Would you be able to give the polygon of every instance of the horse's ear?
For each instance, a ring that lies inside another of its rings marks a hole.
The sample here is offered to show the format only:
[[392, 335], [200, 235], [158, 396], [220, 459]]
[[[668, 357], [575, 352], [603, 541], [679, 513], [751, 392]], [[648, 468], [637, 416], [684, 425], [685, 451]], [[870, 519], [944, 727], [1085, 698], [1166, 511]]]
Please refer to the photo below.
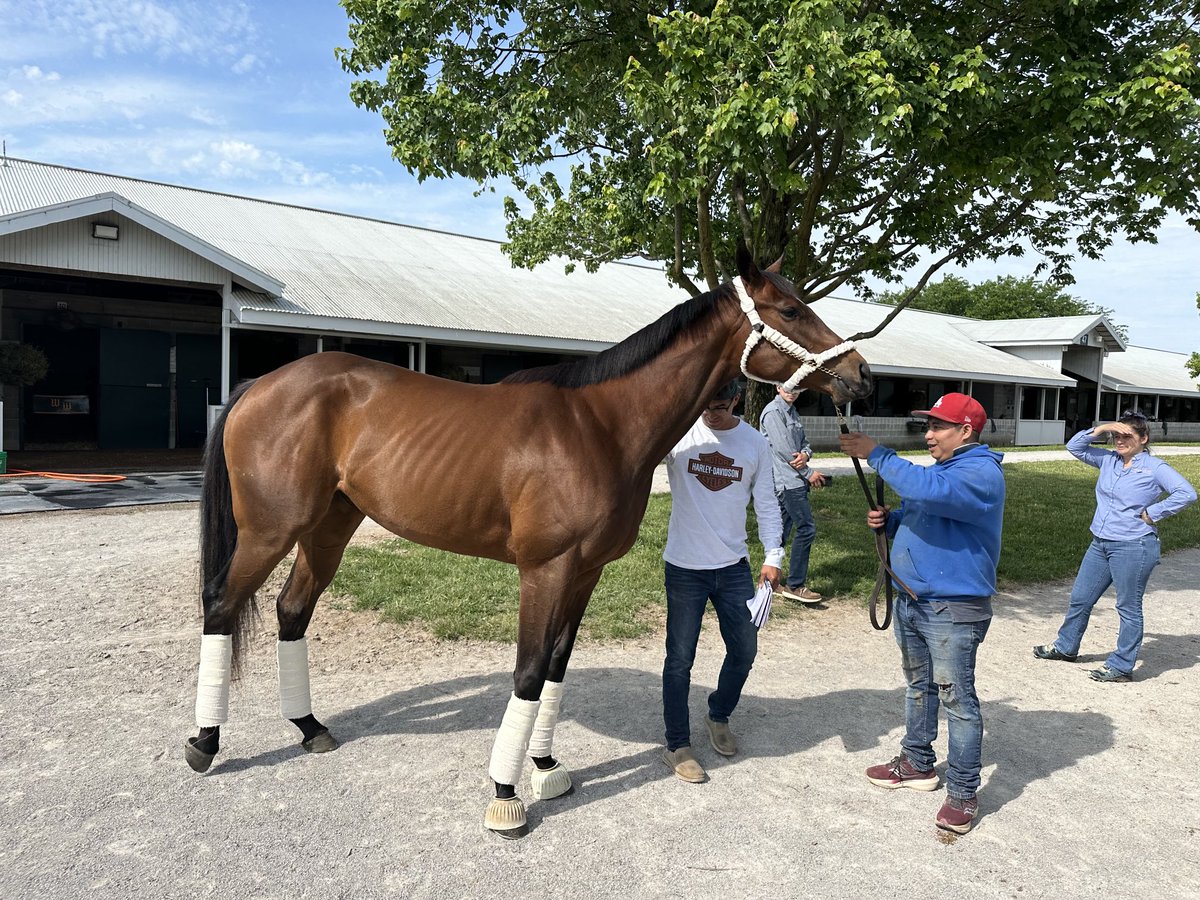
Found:
[[780, 274], [782, 270], [782, 266], [787, 252], [783, 252], [777, 260], [767, 267], [766, 271], [776, 274]]
[[757, 285], [762, 279], [762, 275], [752, 255], [741, 238], [738, 239], [736, 254], [736, 260], [739, 273], [746, 284], [752, 286]]

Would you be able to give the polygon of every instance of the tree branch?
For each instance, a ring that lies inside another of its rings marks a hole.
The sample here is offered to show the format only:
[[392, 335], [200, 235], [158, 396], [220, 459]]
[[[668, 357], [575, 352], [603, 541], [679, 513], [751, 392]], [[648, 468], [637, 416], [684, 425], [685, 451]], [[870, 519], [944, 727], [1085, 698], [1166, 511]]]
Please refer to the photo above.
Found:
[[700, 190], [697, 199], [698, 255], [702, 273], [710, 290], [715, 289], [720, 283], [715, 261], [712, 237], [712, 228], [709, 205], [711, 197], [711, 191], [707, 184]]

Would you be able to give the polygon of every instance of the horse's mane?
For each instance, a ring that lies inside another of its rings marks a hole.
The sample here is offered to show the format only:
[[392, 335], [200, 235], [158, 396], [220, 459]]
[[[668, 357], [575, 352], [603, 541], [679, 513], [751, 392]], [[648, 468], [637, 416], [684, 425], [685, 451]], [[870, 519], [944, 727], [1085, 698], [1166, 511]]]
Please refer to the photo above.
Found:
[[531, 368], [517, 371], [504, 378], [502, 383], [523, 383], [546, 382], [558, 387], [576, 388], [599, 383], [625, 375], [645, 365], [657, 356], [679, 336], [709, 319], [719, 297], [729, 289], [725, 285], [714, 290], [690, 299], [674, 307], [656, 321], [644, 327], [619, 343], [593, 356], [585, 357], [554, 365]]

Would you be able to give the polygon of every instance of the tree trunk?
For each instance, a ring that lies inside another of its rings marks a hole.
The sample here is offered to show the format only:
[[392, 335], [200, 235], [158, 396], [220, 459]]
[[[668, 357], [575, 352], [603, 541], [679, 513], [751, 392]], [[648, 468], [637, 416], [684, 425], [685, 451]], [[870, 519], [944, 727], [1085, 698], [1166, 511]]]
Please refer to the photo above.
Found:
[[755, 381], [749, 381], [746, 389], [743, 404], [743, 419], [755, 428], [759, 428], [759, 420], [764, 409], [774, 398], [776, 393], [773, 385]]

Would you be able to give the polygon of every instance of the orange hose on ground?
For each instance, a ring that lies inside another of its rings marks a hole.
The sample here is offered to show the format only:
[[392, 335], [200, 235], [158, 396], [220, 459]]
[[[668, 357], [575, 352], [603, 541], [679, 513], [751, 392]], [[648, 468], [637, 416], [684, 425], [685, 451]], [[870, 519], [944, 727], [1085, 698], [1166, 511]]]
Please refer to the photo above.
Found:
[[42, 477], [51, 479], [89, 483], [102, 483], [119, 482], [127, 479], [125, 475], [88, 474], [74, 474], [14, 469], [5, 474], [1, 474], [0, 478], [31, 477]]

